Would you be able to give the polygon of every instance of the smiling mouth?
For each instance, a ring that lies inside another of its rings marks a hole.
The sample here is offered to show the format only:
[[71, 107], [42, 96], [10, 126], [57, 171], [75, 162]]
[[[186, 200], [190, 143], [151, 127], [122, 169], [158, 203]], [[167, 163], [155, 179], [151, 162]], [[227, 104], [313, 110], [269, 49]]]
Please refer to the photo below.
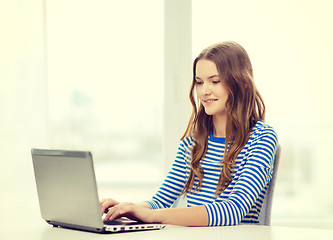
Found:
[[216, 99], [207, 99], [209, 100], [204, 100], [205, 103], [210, 103], [218, 100]]

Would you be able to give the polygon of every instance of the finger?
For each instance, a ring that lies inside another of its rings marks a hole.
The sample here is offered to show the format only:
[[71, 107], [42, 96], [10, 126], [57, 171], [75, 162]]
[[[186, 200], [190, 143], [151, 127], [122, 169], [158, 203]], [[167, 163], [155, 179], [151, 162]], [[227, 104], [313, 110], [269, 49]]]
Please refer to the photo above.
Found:
[[120, 217], [120, 213], [119, 212], [120, 210], [118, 206], [114, 206], [114, 207], [109, 208], [107, 213], [104, 219], [104, 223], [106, 221], [111, 221], [115, 219]]
[[122, 205], [117, 205], [111, 208], [109, 208], [109, 210], [105, 218], [106, 220], [110, 220], [111, 221], [115, 219], [122, 218], [120, 217], [127, 216], [131, 211], [131, 207], [124, 204]]
[[106, 212], [107, 208], [102, 206], [101, 209], [101, 214], [107, 213]]
[[101, 204], [101, 211], [102, 215], [104, 213], [106, 213], [108, 206], [105, 202]]
[[129, 211], [128, 207], [124, 206], [117, 206], [112, 208], [111, 214], [109, 218], [110, 221], [120, 218], [124, 216], [128, 216], [127, 215]]
[[111, 205], [115, 205], [119, 204], [119, 202], [113, 199], [109, 198], [107, 199], [103, 199], [100, 201], [100, 205], [102, 205], [106, 203], [113, 204]]
[[108, 208], [107, 211], [105, 211], [106, 214], [103, 220], [105, 222], [111, 219], [109, 218], [111, 217], [113, 212], [115, 209], [111, 207], [112, 208]]
[[108, 209], [109, 208], [113, 206], [112, 202], [108, 201], [110, 200], [106, 200], [102, 203], [101, 204], [101, 213], [104, 214], [102, 213], [107, 213]]
[[107, 213], [108, 209], [109, 208], [114, 206], [120, 203], [118, 203], [118, 202], [112, 199], [103, 199], [101, 202], [100, 207], [101, 205], [101, 213], [104, 214], [102, 213]]
[[104, 198], [100, 200], [100, 205], [101, 205], [106, 201], [108, 200]]

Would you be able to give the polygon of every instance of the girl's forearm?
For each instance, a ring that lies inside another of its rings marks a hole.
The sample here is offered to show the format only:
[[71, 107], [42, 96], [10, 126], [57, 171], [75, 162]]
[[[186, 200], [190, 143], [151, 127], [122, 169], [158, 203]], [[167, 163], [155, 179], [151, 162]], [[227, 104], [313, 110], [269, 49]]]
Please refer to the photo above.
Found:
[[159, 222], [165, 224], [175, 225], [186, 226], [207, 226], [208, 224], [208, 214], [206, 209], [203, 205], [201, 206], [192, 207], [184, 208], [174, 208], [160, 209], [154, 210], [154, 222]]
[[136, 205], [147, 208], [147, 209], [151, 209], [151, 206], [146, 202], [139, 202], [134, 204], [136, 204]]

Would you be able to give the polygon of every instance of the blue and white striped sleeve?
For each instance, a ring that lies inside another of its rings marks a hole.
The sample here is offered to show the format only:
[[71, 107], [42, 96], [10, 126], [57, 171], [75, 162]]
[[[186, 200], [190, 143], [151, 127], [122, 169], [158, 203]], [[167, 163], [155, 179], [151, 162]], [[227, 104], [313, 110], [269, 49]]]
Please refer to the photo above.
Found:
[[242, 221], [243, 217], [247, 215], [257, 199], [259, 195], [271, 179], [273, 170], [273, 163], [277, 145], [277, 136], [275, 132], [272, 128], [268, 127], [263, 130], [258, 138], [251, 143], [246, 163], [239, 176], [228, 199], [224, 201], [211, 203], [205, 205], [208, 213], [208, 217], [209, 221], [208, 226], [238, 225]]
[[171, 169], [167, 175], [164, 181], [161, 186], [157, 192], [150, 201], [146, 201], [152, 209], [165, 208], [169, 208], [176, 200], [180, 195], [185, 185], [186, 181], [186, 165], [187, 165], [186, 161], [189, 153], [188, 148], [191, 143], [190, 138], [186, 138], [182, 140], [178, 149], [176, 157]]

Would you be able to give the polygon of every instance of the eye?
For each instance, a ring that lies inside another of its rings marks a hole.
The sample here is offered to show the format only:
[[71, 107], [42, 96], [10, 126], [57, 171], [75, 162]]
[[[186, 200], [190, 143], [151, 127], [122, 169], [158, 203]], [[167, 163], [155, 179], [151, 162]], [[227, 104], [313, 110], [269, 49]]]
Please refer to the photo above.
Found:
[[203, 81], [200, 81], [196, 80], [195, 84], [198, 85], [202, 85], [203, 83]]
[[217, 84], [221, 82], [220, 80], [216, 80], [211, 82], [214, 84]]

